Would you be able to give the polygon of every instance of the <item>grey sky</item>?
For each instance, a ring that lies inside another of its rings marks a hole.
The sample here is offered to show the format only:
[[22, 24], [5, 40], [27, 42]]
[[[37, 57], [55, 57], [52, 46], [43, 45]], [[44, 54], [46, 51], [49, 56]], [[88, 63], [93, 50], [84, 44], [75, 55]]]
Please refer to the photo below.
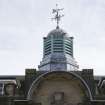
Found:
[[26, 68], [37, 68], [37, 67], [42, 59], [43, 53], [43, 37], [47, 35], [51, 30], [55, 28], [55, 22], [50, 20], [51, 19], [53, 15], [51, 14], [53, 7], [54, 9], [57, 2], [62, 9], [63, 6], [65, 16], [62, 20], [60, 26], [63, 29], [71, 36], [74, 36], [74, 56], [76, 60], [80, 66], [80, 69], [87, 68], [92, 68], [94, 69], [94, 73], [100, 75], [105, 75], [105, 0], [0, 0], [0, 73], [1, 75], [24, 74]]

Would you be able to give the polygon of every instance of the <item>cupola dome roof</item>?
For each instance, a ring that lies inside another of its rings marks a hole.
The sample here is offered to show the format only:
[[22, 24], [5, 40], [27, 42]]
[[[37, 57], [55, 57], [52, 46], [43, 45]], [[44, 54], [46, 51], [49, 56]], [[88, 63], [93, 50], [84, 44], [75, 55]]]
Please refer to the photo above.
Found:
[[48, 36], [57, 35], [65, 36], [69, 37], [69, 36], [63, 29], [57, 28], [53, 30], [48, 33]]

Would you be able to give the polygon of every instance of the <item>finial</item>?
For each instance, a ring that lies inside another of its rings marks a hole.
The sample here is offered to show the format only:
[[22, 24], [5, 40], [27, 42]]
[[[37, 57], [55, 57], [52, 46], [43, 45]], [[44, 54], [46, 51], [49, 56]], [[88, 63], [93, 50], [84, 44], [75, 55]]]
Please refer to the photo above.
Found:
[[56, 26], [57, 30], [59, 27], [59, 23], [61, 19], [61, 17], [65, 16], [63, 14], [62, 16], [59, 12], [63, 10], [64, 8], [59, 9], [58, 6], [58, 4], [56, 4], [56, 9], [53, 9], [52, 13], [56, 15], [55, 16], [54, 18], [51, 18], [57, 22], [57, 28]]

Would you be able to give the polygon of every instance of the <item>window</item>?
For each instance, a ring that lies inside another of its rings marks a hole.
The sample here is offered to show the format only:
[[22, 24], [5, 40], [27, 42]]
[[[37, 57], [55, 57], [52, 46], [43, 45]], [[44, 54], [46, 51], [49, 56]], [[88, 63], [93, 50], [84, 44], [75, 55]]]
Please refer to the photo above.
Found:
[[2, 83], [0, 83], [0, 95], [3, 95], [4, 93], [4, 84]]

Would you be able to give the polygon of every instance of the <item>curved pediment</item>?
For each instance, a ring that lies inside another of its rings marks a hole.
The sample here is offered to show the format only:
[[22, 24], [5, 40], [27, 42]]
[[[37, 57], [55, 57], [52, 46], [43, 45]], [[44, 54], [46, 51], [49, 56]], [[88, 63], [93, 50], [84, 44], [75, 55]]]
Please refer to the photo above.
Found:
[[79, 75], [72, 73], [74, 72], [57, 71], [52, 71], [54, 72], [49, 72], [45, 74], [44, 74], [37, 78], [37, 80], [35, 80], [32, 84], [32, 86], [31, 86], [29, 91], [28, 94], [27, 98], [30, 100], [34, 101], [36, 103], [41, 103], [43, 105], [49, 105], [49, 104], [53, 105], [58, 104], [71, 104], [75, 105], [76, 104], [81, 103], [83, 102], [85, 97], [91, 98], [91, 94], [89, 88], [85, 82]]

